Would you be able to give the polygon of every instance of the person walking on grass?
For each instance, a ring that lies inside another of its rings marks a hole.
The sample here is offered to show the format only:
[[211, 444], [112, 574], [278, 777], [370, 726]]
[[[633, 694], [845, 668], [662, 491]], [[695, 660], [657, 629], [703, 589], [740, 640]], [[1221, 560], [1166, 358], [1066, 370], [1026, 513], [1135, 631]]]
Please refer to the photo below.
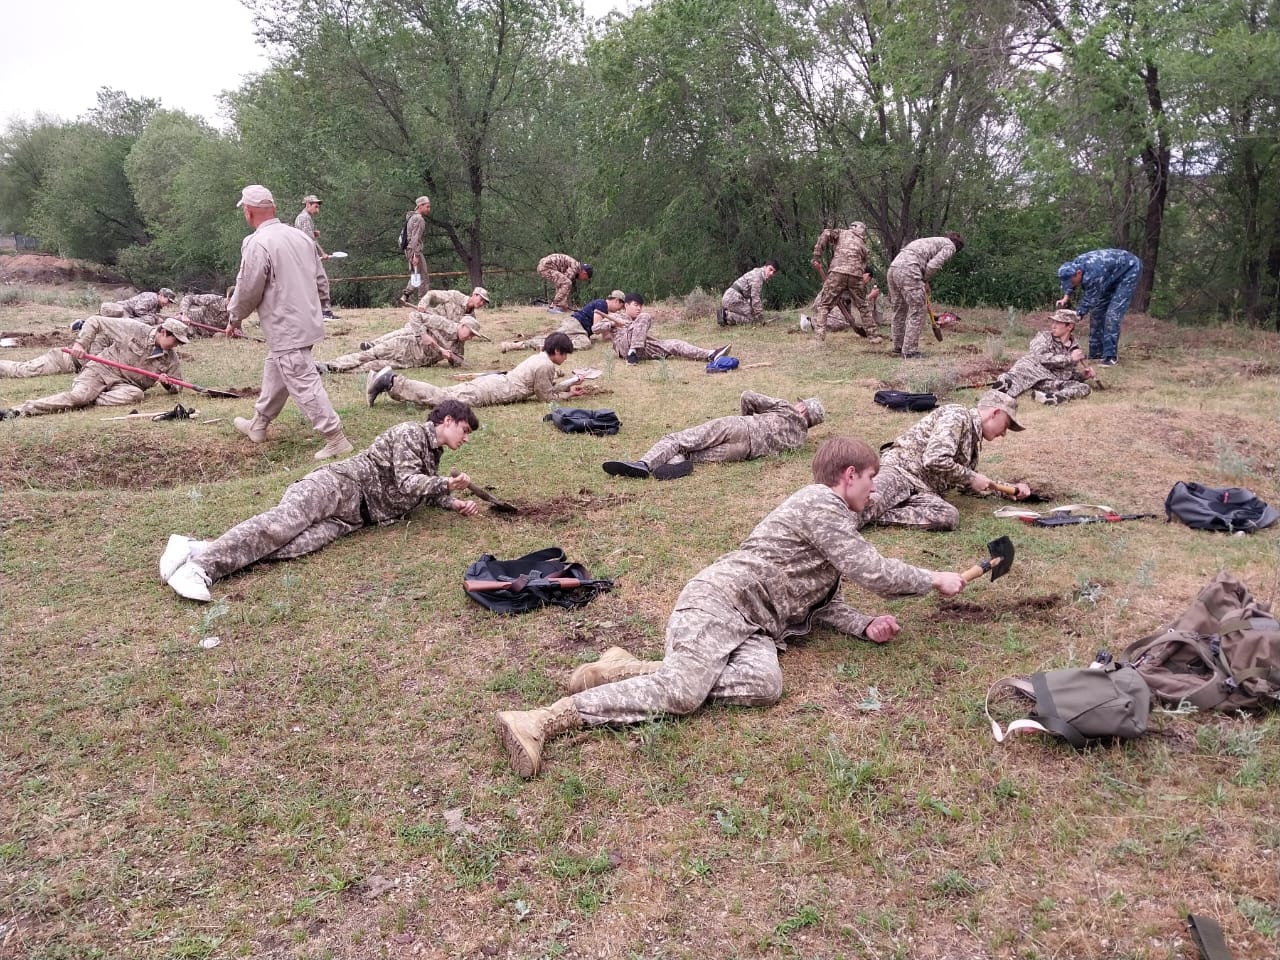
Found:
[[895, 638], [903, 628], [893, 614], [864, 614], [849, 606], [840, 595], [842, 577], [882, 597], [919, 596], [936, 589], [943, 597], [958, 594], [966, 584], [958, 572], [935, 572], [881, 556], [858, 532], [856, 519], [874, 489], [879, 457], [863, 440], [834, 436], [819, 447], [812, 464], [813, 483], [798, 490], [761, 521], [737, 550], [730, 552], [695, 576], [684, 588], [666, 625], [665, 655], [661, 661], [640, 660], [618, 646], [574, 672], [569, 681], [570, 695], [538, 710], [497, 712], [495, 728], [515, 773], [528, 779], [542, 770], [545, 745], [552, 738], [583, 727], [632, 724], [667, 715], [687, 715], [708, 702], [763, 708], [778, 703], [784, 685], [778, 655], [789, 642], [820, 626], [882, 644]]

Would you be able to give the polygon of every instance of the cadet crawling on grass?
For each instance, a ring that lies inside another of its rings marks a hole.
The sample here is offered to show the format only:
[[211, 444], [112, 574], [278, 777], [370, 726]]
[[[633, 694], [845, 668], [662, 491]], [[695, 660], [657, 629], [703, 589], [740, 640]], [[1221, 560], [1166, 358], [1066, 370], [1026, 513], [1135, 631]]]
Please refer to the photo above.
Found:
[[[432, 291], [421, 299], [418, 310], [412, 312], [405, 326], [361, 344], [359, 351], [342, 355], [317, 364], [320, 373], [371, 372], [385, 368], [406, 369], [431, 366], [446, 361], [454, 367], [465, 361], [465, 343], [479, 333], [479, 322], [473, 312], [490, 302], [488, 292], [482, 287], [476, 287], [469, 296], [458, 291]], [[434, 306], [424, 306], [430, 300]]]
[[687, 429], [665, 435], [637, 461], [606, 461], [603, 470], [610, 475], [635, 478], [674, 479], [691, 474], [693, 462], [725, 462], [749, 460], [802, 447], [806, 441], [808, 429], [824, 421], [825, 409], [817, 398], [793, 402], [747, 390], [740, 395], [740, 415], [721, 417]]
[[[563, 320], [554, 332], [564, 333], [569, 336], [576, 351], [591, 349], [594, 337], [602, 338], [611, 337], [616, 320], [610, 315], [621, 314], [624, 305], [625, 295], [621, 290], [614, 290], [606, 297], [592, 300]], [[524, 350], [542, 350], [548, 333], [501, 342], [500, 348], [501, 352]]]
[[385, 392], [393, 399], [428, 406], [435, 406], [451, 398], [460, 400], [472, 406], [486, 406], [516, 403], [534, 399], [549, 402], [580, 396], [584, 392], [578, 376], [565, 377], [559, 368], [574, 350], [570, 337], [562, 333], [553, 333], [547, 337], [542, 351], [527, 358], [507, 374], [498, 373], [479, 376], [472, 381], [448, 387], [442, 387], [398, 375], [389, 367], [369, 376], [366, 388], [367, 400], [371, 407], [379, 395]]
[[1017, 360], [1010, 370], [996, 378], [995, 388], [1016, 398], [1031, 390], [1037, 402], [1053, 405], [1089, 396], [1091, 391], [1087, 381], [1095, 376], [1092, 366], [1083, 365], [1084, 354], [1074, 336], [1077, 314], [1071, 310], [1057, 310], [1051, 317], [1050, 330], [1037, 333], [1031, 340], [1028, 353]]
[[857, 515], [873, 491], [878, 463], [877, 455], [864, 441], [835, 436], [821, 444], [812, 463], [814, 483], [800, 489], [764, 518], [738, 549], [718, 559], [685, 586], [666, 625], [665, 655], [661, 661], [641, 661], [620, 648], [611, 648], [597, 662], [577, 669], [569, 681], [572, 694], [543, 709], [498, 712], [495, 725], [516, 773], [529, 778], [540, 771], [545, 741], [584, 726], [637, 723], [667, 714], [688, 715], [708, 701], [745, 706], [770, 706], [780, 699], [783, 687], [777, 652], [819, 625], [881, 644], [894, 638], [901, 628], [894, 615], [866, 615], [851, 608], [840, 596], [841, 577], [847, 577], [864, 589], [889, 597], [921, 595], [935, 589], [946, 597], [960, 592], [965, 584], [959, 573], [935, 572], [883, 557], [857, 533]]
[[362, 527], [392, 524], [425, 503], [471, 517], [477, 510], [475, 501], [453, 498], [451, 491], [465, 490], [471, 481], [465, 473], [451, 478], [437, 475], [444, 448], [456, 451], [480, 425], [475, 413], [464, 403], [450, 399], [433, 410], [423, 422], [403, 422], [380, 434], [368, 448], [348, 459], [318, 468], [288, 487], [278, 506], [238, 524], [211, 543], [173, 535], [160, 559], [160, 578], [183, 597], [208, 602], [210, 584], [258, 561], [291, 559], [310, 553]]
[[175, 302], [176, 296], [170, 288], [162, 288], [157, 292], [142, 292], [124, 300], [111, 302], [104, 302], [100, 305], [99, 314], [104, 317], [146, 319], [155, 317], [164, 308]]

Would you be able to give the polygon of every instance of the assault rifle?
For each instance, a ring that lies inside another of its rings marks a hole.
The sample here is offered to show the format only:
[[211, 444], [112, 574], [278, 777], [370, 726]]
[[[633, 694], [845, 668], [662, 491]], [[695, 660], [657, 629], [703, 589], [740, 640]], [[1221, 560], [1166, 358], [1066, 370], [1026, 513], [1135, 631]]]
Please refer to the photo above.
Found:
[[1156, 518], [1158, 514], [1120, 514], [1112, 512], [1103, 514], [1090, 515], [1053, 514], [1043, 517], [1019, 517], [1029, 525], [1045, 527], [1092, 523], [1112, 523], [1150, 518]]

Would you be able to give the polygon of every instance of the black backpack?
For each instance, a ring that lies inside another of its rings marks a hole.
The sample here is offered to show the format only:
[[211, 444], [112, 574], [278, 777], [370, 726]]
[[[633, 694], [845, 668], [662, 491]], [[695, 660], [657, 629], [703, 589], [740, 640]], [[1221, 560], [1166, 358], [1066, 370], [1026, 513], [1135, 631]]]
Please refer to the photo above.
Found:
[[408, 233], [408, 217], [406, 216], [398, 236], [398, 241], [399, 249], [403, 252], [407, 250], [409, 240]]
[[913, 412], [924, 412], [934, 409], [937, 405], [937, 397], [931, 393], [913, 393], [895, 390], [880, 390], [874, 394], [873, 399], [875, 403], [896, 411]]
[[[571, 608], [582, 606], [613, 586], [610, 580], [593, 580], [583, 564], [567, 562], [565, 551], [558, 547], [549, 547], [509, 561], [501, 561], [486, 553], [467, 567], [464, 576], [464, 592], [473, 600], [492, 611], [505, 614], [528, 612], [549, 605]], [[478, 584], [484, 581], [499, 581], [511, 583], [511, 588], [493, 589], [467, 589], [467, 582]], [[566, 587], [549, 582], [566, 578], [587, 582], [583, 586]]]
[[1280, 513], [1245, 488], [1214, 488], [1191, 482], [1178, 482], [1172, 487], [1165, 501], [1166, 520], [1176, 519], [1194, 529], [1228, 532], [1244, 531], [1251, 532], [1268, 527], [1280, 518]]
[[554, 409], [543, 417], [544, 421], [550, 421], [560, 430], [567, 433], [587, 433], [597, 436], [616, 435], [622, 426], [614, 410], [592, 410], [562, 407]]

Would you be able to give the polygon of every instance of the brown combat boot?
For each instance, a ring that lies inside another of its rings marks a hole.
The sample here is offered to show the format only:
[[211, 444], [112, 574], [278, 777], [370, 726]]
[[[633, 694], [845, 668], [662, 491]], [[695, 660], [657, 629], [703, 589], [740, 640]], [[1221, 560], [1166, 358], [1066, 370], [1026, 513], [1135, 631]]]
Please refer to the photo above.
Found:
[[648, 661], [637, 658], [623, 648], [615, 646], [605, 651], [596, 662], [579, 666], [572, 674], [569, 681], [569, 690], [575, 694], [598, 686], [638, 676], [652, 674], [662, 665], [662, 661]]
[[335, 431], [325, 435], [327, 442], [315, 455], [315, 459], [321, 461], [336, 457], [344, 456], [354, 451], [354, 446], [345, 436], [344, 430], [340, 427]]
[[546, 741], [564, 733], [582, 728], [583, 721], [571, 697], [559, 699], [549, 707], [527, 711], [504, 711], [496, 714], [496, 730], [508, 754], [513, 770], [521, 777], [527, 779], [540, 773], [543, 748]]
[[513, 341], [509, 340], [500, 342], [500, 352], [502, 353], [513, 352], [522, 349], [522, 343], [519, 341]]
[[255, 414], [252, 419], [239, 417], [234, 418], [233, 422], [235, 429], [250, 439], [253, 443], [263, 443], [267, 438], [267, 429], [270, 422]]

